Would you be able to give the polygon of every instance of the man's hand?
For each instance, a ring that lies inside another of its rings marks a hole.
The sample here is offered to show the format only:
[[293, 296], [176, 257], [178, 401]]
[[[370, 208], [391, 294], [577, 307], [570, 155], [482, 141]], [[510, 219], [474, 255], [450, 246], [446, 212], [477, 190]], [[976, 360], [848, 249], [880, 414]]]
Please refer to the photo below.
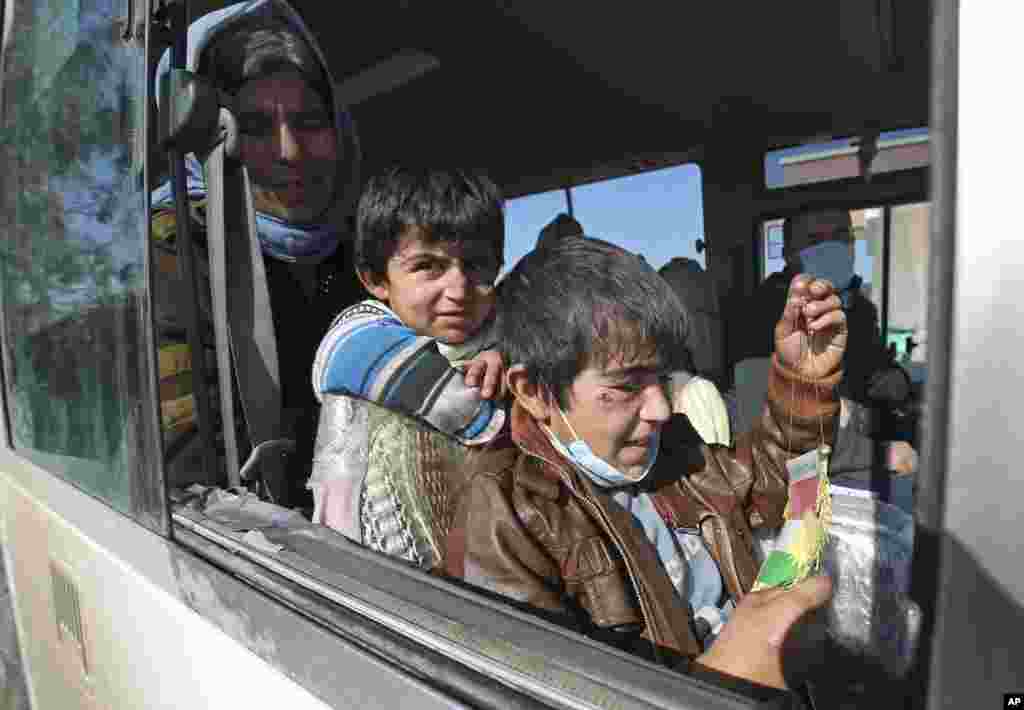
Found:
[[490, 350], [482, 352], [469, 362], [463, 368], [466, 385], [470, 387], [480, 387], [482, 399], [502, 398], [505, 394], [505, 379], [504, 375], [505, 367], [503, 357], [498, 351]]
[[833, 373], [839, 368], [847, 341], [846, 316], [842, 309], [840, 300], [829, 281], [814, 278], [800, 273], [791, 283], [784, 312], [775, 329], [775, 347], [782, 363], [807, 379], [819, 379]]
[[769, 589], [747, 594], [736, 608], [728, 622], [710, 649], [696, 659], [696, 663], [727, 675], [778, 688], [787, 688], [786, 676], [793, 678], [798, 672], [797, 666], [802, 666], [800, 649], [794, 647], [794, 627], [800, 619], [829, 600], [832, 593], [832, 582], [826, 575], [809, 578], [787, 590]]

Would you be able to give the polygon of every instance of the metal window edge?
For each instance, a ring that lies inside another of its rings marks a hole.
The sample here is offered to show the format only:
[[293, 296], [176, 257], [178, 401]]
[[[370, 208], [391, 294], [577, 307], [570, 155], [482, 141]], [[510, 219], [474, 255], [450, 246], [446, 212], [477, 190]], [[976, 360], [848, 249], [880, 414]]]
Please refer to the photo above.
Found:
[[[461, 610], [473, 604], [494, 613], [496, 624], [525, 624], [532, 632], [557, 634], [550, 641], [578, 645], [580, 653], [590, 661], [584, 669], [579, 658], [554, 658], [533, 648], [520, 638], [514, 642], [499, 634], [453, 638], [460, 631], [481, 632], [474, 624], [464, 625], [433, 610], [420, 607], [380, 589], [376, 595], [352, 593], [365, 585], [357, 580], [340, 581], [344, 575], [316, 574], [312, 562], [306, 570], [296, 567], [295, 560], [267, 554], [231, 537], [211, 521], [194, 519], [176, 512], [173, 516], [178, 541], [186, 545], [200, 538], [207, 553], [210, 545], [225, 551], [220, 560], [231, 564], [233, 573], [246, 576], [253, 565], [303, 589], [319, 601], [310, 607], [315, 615], [330, 614], [330, 607], [339, 607], [445, 658], [449, 658], [482, 677], [498, 679], [505, 687], [549, 706], [564, 708], [643, 708], [660, 707], [727, 708], [752, 707], [753, 700], [732, 691], [654, 665], [606, 645], [578, 635], [430, 576], [416, 574], [418, 570], [400, 569], [404, 575], [427, 578], [411, 580], [436, 586], [444, 593], [462, 598]], [[608, 668], [592, 663], [602, 655], [606, 665], [622, 663], [622, 673], [607, 674]], [[382, 568], [390, 567], [393, 560], [382, 558], [369, 563]], [[544, 680], [541, 676], [561, 677], [561, 687]], [[626, 677], [629, 672], [640, 675], [641, 684]]]

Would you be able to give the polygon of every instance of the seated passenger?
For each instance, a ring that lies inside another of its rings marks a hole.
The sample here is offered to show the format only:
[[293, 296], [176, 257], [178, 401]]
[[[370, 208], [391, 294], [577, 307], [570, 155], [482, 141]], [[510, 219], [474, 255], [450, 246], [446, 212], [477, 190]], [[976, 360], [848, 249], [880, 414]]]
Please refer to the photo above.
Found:
[[[685, 317], [667, 283], [632, 254], [600, 240], [570, 240], [528, 254], [503, 281], [500, 318], [509, 392], [515, 397], [510, 413], [510, 435], [474, 453], [447, 541], [446, 572], [455, 577], [566, 617], [580, 629], [666, 660], [680, 654], [704, 667], [783, 688], [780, 646], [789, 626], [808, 608], [822, 604], [829, 594], [830, 582], [817, 577], [787, 592], [748, 593], [758, 571], [752, 531], [780, 527], [787, 494], [786, 461], [831, 438], [839, 403], [835, 394], [846, 337], [844, 314], [830, 284], [802, 276], [793, 279], [784, 317], [777, 327], [769, 400], [758, 426], [733, 448], [702, 443], [685, 416], [672, 414], [666, 386], [686, 337]], [[806, 357], [809, 334], [815, 338], [815, 358]]]
[[[319, 340], [339, 311], [365, 296], [352, 267], [350, 222], [358, 194], [360, 155], [353, 120], [333, 89], [333, 80], [316, 41], [295, 11], [283, 0], [237, 3], [200, 17], [189, 26], [187, 68], [212, 81], [220, 89], [235, 98], [240, 130], [239, 150], [252, 182], [257, 231], [263, 254], [279, 363], [284, 436], [296, 438], [300, 453], [293, 458], [289, 478], [298, 483], [282, 503], [297, 505], [308, 475], [316, 423], [316, 402], [308, 387], [308, 369]], [[177, 258], [179, 243], [174, 200], [170, 180], [153, 192], [153, 234], [156, 241], [155, 306], [160, 342], [162, 412], [165, 430], [192, 428], [195, 424], [191, 368], [205, 359], [192, 356], [184, 334], [185, 318], [184, 303], [191, 285], [179, 281]], [[202, 166], [193, 154], [185, 159], [192, 232], [200, 262], [206, 262], [207, 186]], [[166, 53], [157, 72], [156, 87], [171, 68]], [[209, 320], [209, 285], [198, 299]]]
[[[462, 464], [459, 452], [436, 436], [431, 446], [445, 450], [448, 464], [426, 472], [422, 459], [429, 451], [407, 451], [399, 447], [380, 452], [391, 464], [371, 460], [369, 448], [382, 421], [354, 399], [372, 402], [417, 419], [462, 445], [475, 446], [492, 440], [505, 422], [505, 411], [490, 398], [503, 393], [502, 360], [494, 348], [495, 281], [503, 261], [504, 217], [500, 191], [488, 177], [471, 171], [394, 169], [369, 181], [358, 205], [355, 256], [360, 280], [375, 299], [364, 301], [341, 312], [322, 341], [314, 363], [313, 388], [324, 407], [309, 487], [315, 496], [314, 522], [325, 524], [368, 546], [431, 566], [439, 557], [423, 550], [437, 547], [436, 534], [424, 541], [412, 518], [430, 517], [433, 512], [401, 510], [395, 489], [421, 476], [437, 474], [435, 486]], [[422, 504], [409, 495], [404, 507]], [[403, 438], [392, 430], [392, 443]]]
[[538, 249], [545, 248], [558, 242], [564, 238], [584, 237], [584, 231], [581, 225], [576, 219], [565, 213], [559, 213], [554, 219], [541, 229], [536, 245]]

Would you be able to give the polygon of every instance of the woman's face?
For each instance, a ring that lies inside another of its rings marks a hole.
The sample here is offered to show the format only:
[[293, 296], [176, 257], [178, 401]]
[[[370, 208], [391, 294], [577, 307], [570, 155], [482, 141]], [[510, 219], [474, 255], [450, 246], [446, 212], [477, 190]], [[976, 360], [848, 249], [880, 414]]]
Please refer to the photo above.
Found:
[[247, 167], [253, 186], [254, 203], [257, 210], [290, 222], [312, 222], [325, 211], [333, 198], [337, 173], [338, 151], [337, 138], [330, 112], [324, 101], [297, 71], [287, 70], [247, 81], [238, 94], [241, 159]]

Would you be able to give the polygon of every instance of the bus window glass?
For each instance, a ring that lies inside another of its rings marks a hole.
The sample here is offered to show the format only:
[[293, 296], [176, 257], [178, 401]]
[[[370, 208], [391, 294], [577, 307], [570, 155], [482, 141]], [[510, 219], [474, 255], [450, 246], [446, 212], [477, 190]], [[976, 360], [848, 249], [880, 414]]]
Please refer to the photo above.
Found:
[[504, 271], [508, 271], [527, 253], [534, 249], [541, 230], [559, 214], [568, 212], [567, 200], [564, 190], [555, 190], [508, 200], [505, 205], [506, 235]]
[[[845, 138], [840, 140], [796, 146], [769, 152], [765, 156], [765, 184], [768, 189], [782, 188], [861, 176], [860, 138]], [[876, 146], [876, 153], [870, 163], [872, 173], [877, 174], [927, 166], [930, 162], [930, 148], [928, 128], [917, 128], [884, 132], [879, 135]]]
[[705, 253], [697, 250], [697, 241], [704, 239], [701, 169], [696, 163], [682, 165], [581, 186], [573, 189], [574, 216], [580, 221], [586, 235], [600, 238], [642, 255], [657, 270], [675, 257], [689, 257], [705, 268]]
[[82, 0], [78, 2], [18, 2], [4, 68], [2, 210], [4, 225], [0, 237], [7, 404], [14, 447], [23, 455], [69, 479], [123, 511], [132, 510], [133, 477], [146, 422], [147, 372], [145, 353], [145, 211], [141, 158], [131, 147], [142, 126], [144, 65], [141, 49], [124, 43], [116, 29], [125, 4], [111, 0]]

